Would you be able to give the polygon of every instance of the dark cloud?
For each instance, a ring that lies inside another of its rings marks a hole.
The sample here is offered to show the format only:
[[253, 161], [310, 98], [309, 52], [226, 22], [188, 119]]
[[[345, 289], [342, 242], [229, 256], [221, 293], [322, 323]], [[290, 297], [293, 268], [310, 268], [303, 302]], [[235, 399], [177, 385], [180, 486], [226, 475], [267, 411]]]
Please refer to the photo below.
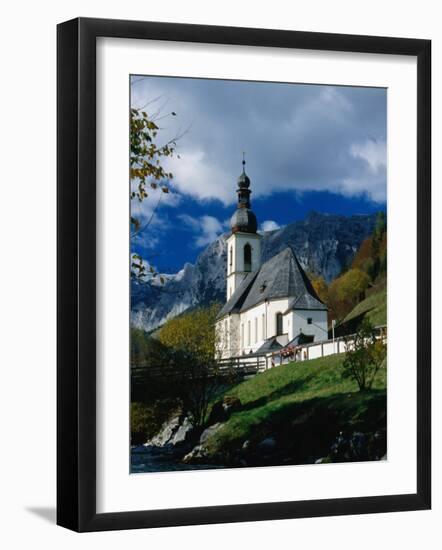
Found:
[[264, 196], [280, 191], [291, 190], [295, 192], [327, 190], [348, 196], [363, 195], [376, 202], [384, 202], [386, 194], [386, 91], [381, 89], [190, 79], [162, 77], [147, 77], [140, 81], [138, 76], [137, 81], [132, 87], [132, 104], [139, 106], [156, 97], [160, 98], [149, 106], [150, 112], [160, 108], [163, 114], [174, 110], [178, 116], [160, 120], [164, 127], [159, 135], [167, 139], [188, 130], [179, 141], [180, 159], [170, 160], [170, 167], [175, 175], [175, 185], [180, 192], [201, 200], [220, 199], [225, 205], [235, 202], [235, 181], [241, 169], [241, 151], [246, 150], [247, 171], [252, 180], [253, 197]]

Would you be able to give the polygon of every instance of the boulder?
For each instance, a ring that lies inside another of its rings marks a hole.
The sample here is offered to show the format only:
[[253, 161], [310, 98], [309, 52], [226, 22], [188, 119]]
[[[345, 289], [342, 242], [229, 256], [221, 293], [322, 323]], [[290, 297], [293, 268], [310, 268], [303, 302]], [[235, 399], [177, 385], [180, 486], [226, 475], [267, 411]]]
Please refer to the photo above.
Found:
[[223, 425], [223, 423], [217, 423], [210, 426], [203, 431], [200, 437], [198, 444], [187, 454], [183, 457], [183, 462], [188, 463], [196, 463], [204, 461], [209, 458], [209, 452], [207, 447], [207, 443], [211, 436], [217, 432]]
[[157, 450], [163, 450], [171, 452], [180, 449], [186, 443], [188, 443], [193, 433], [194, 428], [189, 418], [182, 415], [177, 415], [164, 422], [159, 432], [144, 444], [145, 447], [154, 451]]
[[164, 422], [159, 432], [149, 440], [145, 444], [145, 446], [154, 447], [163, 447], [167, 445], [173, 437], [175, 433], [179, 427], [181, 422], [181, 415], [177, 415], [172, 417], [168, 420]]
[[357, 431], [347, 434], [340, 432], [332, 444], [330, 450], [330, 456], [333, 462], [354, 461], [381, 460], [386, 451], [386, 434], [385, 430], [379, 430], [375, 432], [364, 433]]
[[198, 462], [206, 456], [205, 451], [205, 450], [201, 445], [197, 445], [187, 454], [183, 457], [182, 461], [185, 463], [193, 463]]
[[189, 418], [185, 417], [179, 425], [169, 441], [169, 444], [173, 445], [177, 445], [185, 443], [191, 435], [193, 431], [193, 426]]
[[219, 422], [217, 423], [212, 425], [205, 429], [202, 433], [200, 437], [199, 444], [203, 445], [207, 442], [209, 438], [219, 430], [223, 424]]

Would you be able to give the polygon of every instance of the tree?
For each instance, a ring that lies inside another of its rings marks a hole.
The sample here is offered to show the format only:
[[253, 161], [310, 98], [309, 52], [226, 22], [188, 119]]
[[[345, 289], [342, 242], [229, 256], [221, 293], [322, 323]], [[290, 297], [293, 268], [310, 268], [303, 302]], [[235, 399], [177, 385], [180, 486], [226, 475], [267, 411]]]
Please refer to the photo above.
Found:
[[173, 352], [175, 359], [175, 372], [173, 376], [179, 380], [181, 398], [184, 410], [190, 417], [193, 425], [198, 428], [202, 427], [207, 415], [209, 404], [219, 389], [222, 379], [220, 375], [216, 358], [217, 342], [218, 335], [215, 328], [216, 316], [219, 310], [219, 304], [214, 304], [206, 308], [202, 308], [168, 321], [160, 330], [158, 337], [161, 343], [169, 348]]
[[[131, 107], [130, 112], [130, 181], [131, 185], [130, 198], [141, 204], [149, 195], [149, 189], [160, 191], [159, 197], [148, 219], [143, 223], [139, 216], [134, 215], [134, 209], [131, 207], [131, 239], [143, 232], [149, 227], [159, 207], [162, 197], [170, 192], [170, 182], [173, 178], [173, 173], [165, 169], [163, 161], [168, 157], [172, 157], [176, 151], [176, 142], [183, 134], [172, 139], [161, 145], [157, 144], [158, 134], [160, 128], [157, 123], [159, 111], [156, 115], [149, 115], [145, 110]], [[154, 267], [138, 254], [133, 254], [131, 260], [131, 276], [139, 281], [145, 282], [154, 279], [159, 275]], [[172, 112], [158, 118], [176, 117], [176, 113]], [[158, 288], [157, 284], [152, 288]]]
[[377, 214], [373, 236], [373, 243], [374, 247], [381, 241], [383, 236], [386, 231], [387, 227], [386, 222], [386, 216], [385, 212], [381, 211]]
[[373, 233], [373, 234], [363, 241], [352, 262], [352, 268], [357, 268], [368, 274], [372, 282], [375, 282], [378, 278], [386, 273], [387, 239], [387, 235], [386, 216], [384, 212], [378, 212]]
[[351, 268], [356, 268], [361, 270], [368, 274], [372, 268], [374, 263], [372, 245], [372, 235], [363, 241], [354, 257]]
[[[147, 187], [149, 186], [153, 189], [158, 188], [158, 182], [165, 180], [169, 180], [173, 178], [173, 174], [165, 170], [161, 163], [162, 157], [169, 157], [174, 154], [176, 143], [175, 139], [159, 147], [155, 142], [159, 128], [152, 118], [150, 118], [146, 112], [135, 108], [130, 108], [130, 179], [138, 183], [136, 189], [131, 191], [131, 199], [137, 199], [141, 202], [148, 196]], [[164, 184], [161, 190], [165, 193], [169, 192], [168, 186]], [[176, 116], [176, 113], [171, 113], [172, 116]]]
[[336, 279], [329, 285], [328, 302], [336, 317], [341, 319], [355, 306], [357, 302], [363, 299], [365, 291], [369, 284], [370, 280], [368, 275], [360, 269], [356, 268], [352, 268]]
[[328, 301], [328, 286], [323, 276], [315, 276], [313, 275], [310, 279], [313, 287], [315, 291], [319, 297], [322, 302], [327, 303]]
[[371, 240], [372, 255], [373, 263], [367, 271], [373, 282], [377, 279], [379, 275], [383, 275], [386, 271], [386, 232], [387, 228], [386, 223], [386, 217], [385, 212], [380, 211], [377, 216], [375, 227]]
[[385, 365], [386, 359], [386, 346], [381, 340], [377, 339], [374, 329], [369, 320], [365, 318], [348, 349], [342, 366], [343, 368], [342, 376], [345, 378], [352, 378], [357, 382], [360, 392], [371, 388], [377, 373], [381, 367]]
[[210, 362], [214, 359], [216, 350], [216, 338], [215, 323], [219, 308], [219, 304], [213, 304], [206, 308], [200, 308], [196, 310], [174, 318], [164, 324], [159, 331], [158, 338], [161, 343], [175, 350], [183, 351], [197, 357], [206, 362]]

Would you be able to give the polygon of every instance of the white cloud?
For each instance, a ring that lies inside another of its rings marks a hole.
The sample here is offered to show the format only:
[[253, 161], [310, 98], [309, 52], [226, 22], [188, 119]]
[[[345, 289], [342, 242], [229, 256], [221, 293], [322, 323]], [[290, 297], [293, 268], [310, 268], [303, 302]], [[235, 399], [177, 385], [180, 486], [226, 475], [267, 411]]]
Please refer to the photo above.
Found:
[[132, 237], [132, 243], [139, 246], [143, 249], [147, 251], [155, 250], [158, 246], [160, 242], [159, 236], [155, 234], [152, 230], [146, 234], [146, 232], [141, 232]]
[[340, 185], [339, 190], [341, 194], [351, 197], [356, 196], [365, 196], [372, 201], [378, 203], [382, 203], [386, 201], [386, 194], [385, 177], [381, 175], [364, 174], [366, 175], [359, 175], [343, 179]]
[[319, 99], [326, 104], [330, 105], [334, 108], [349, 112], [353, 110], [353, 105], [337, 88], [328, 86], [321, 89]]
[[262, 222], [260, 230], [263, 232], [269, 231], [273, 231], [279, 229], [281, 226], [276, 222], [272, 220], [267, 220], [263, 222]]
[[[150, 188], [149, 183], [146, 187], [146, 189], [148, 196], [140, 202], [136, 197], [131, 200], [131, 214], [139, 219], [144, 223], [152, 217], [151, 225], [159, 222], [164, 215], [164, 207], [174, 208], [180, 205], [181, 197], [178, 193], [172, 192], [164, 193], [159, 185], [156, 189]], [[136, 191], [138, 184], [136, 180], [131, 183], [131, 191]]]
[[190, 151], [180, 152], [180, 158], [176, 157], [169, 159], [166, 164], [168, 170], [172, 172], [174, 176], [173, 183], [174, 187], [181, 193], [188, 195], [198, 200], [210, 200], [215, 198], [220, 200], [226, 205], [231, 204], [235, 197], [235, 181], [232, 175], [220, 168], [217, 161], [212, 161], [204, 151], [200, 150]]
[[353, 157], [362, 159], [367, 163], [369, 168], [372, 173], [378, 173], [386, 169], [386, 141], [367, 140], [365, 143], [352, 145], [350, 152]]
[[386, 173], [387, 157], [386, 142], [382, 140], [377, 141], [370, 139], [362, 143], [353, 144], [350, 148], [350, 153], [353, 158], [363, 160], [362, 169], [356, 173], [351, 177], [343, 178], [340, 187], [341, 192], [346, 195], [357, 195], [365, 194], [372, 200], [376, 202], [384, 202], [386, 199]]
[[197, 218], [184, 214], [179, 216], [179, 217], [187, 227], [197, 234], [194, 240], [195, 246], [199, 248], [207, 245], [214, 241], [224, 230], [223, 224], [216, 218], [212, 216], [207, 215]]

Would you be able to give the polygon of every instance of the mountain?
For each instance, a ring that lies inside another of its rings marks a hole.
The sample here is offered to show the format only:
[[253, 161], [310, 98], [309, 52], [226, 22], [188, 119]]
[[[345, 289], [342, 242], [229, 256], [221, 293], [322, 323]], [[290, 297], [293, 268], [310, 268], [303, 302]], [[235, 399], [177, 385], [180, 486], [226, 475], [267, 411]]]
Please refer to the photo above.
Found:
[[[131, 285], [131, 322], [133, 326], [149, 331], [153, 330], [168, 320], [193, 307], [207, 304], [214, 301], [225, 302], [226, 286], [226, 240], [229, 234], [226, 233], [217, 238], [198, 257], [195, 264], [186, 263], [183, 268], [176, 274], [165, 276], [165, 285], [150, 285], [133, 281]], [[302, 266], [308, 271], [320, 274], [329, 282], [342, 272], [343, 268], [350, 264], [362, 241], [373, 232], [377, 214], [365, 215], [356, 215], [350, 217], [312, 212], [304, 220], [294, 222], [280, 229], [263, 233], [262, 252], [262, 261], [268, 260], [289, 245], [293, 248]]]

